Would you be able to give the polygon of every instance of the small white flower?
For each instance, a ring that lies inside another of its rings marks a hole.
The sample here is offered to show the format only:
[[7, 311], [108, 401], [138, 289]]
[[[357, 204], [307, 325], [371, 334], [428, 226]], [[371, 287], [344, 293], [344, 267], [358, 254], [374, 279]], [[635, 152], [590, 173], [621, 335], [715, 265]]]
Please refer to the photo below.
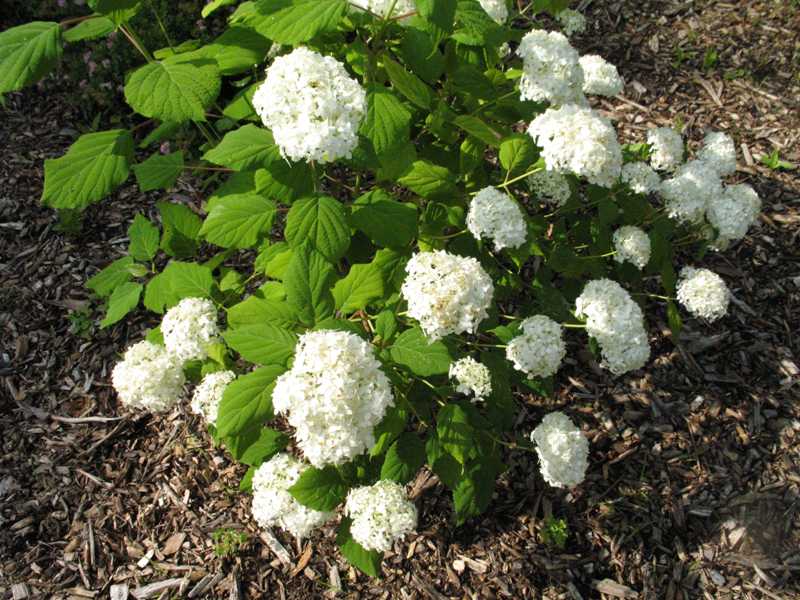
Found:
[[333, 513], [322, 512], [311, 509], [302, 505], [289, 493], [288, 489], [297, 482], [302, 473], [310, 467], [286, 453], [279, 453], [260, 466], [253, 474], [252, 483], [253, 498], [252, 505], [252, 514], [255, 521], [263, 528], [277, 526], [289, 532], [299, 539], [305, 538], [316, 528], [322, 525], [332, 517]]
[[480, 5], [484, 10], [493, 20], [499, 24], [505, 23], [508, 18], [508, 8], [505, 0], [479, 0]]
[[535, 443], [540, 462], [540, 470], [545, 481], [552, 486], [562, 488], [571, 488], [577, 486], [584, 480], [588, 465], [589, 444], [586, 438], [563, 412], [554, 412], [545, 416], [541, 423], [531, 434], [531, 441]]
[[140, 341], [126, 350], [122, 361], [116, 364], [112, 372], [112, 382], [121, 402], [131, 408], [139, 408], [155, 412], [165, 411], [178, 403], [182, 394], [185, 377], [180, 362], [163, 347], [147, 341]]
[[458, 384], [456, 388], [456, 392], [466, 395], [474, 395], [473, 401], [483, 400], [490, 395], [492, 391], [491, 374], [488, 367], [470, 357], [465, 357], [450, 364], [449, 373], [449, 378], [457, 380]]
[[664, 199], [668, 215], [681, 222], [697, 223], [702, 222], [708, 206], [717, 198], [722, 196], [722, 183], [717, 172], [707, 166], [706, 163], [694, 160], [687, 163], [680, 167], [672, 178], [662, 182], [660, 193]]
[[201, 360], [207, 357], [208, 351], [208, 346], [218, 340], [219, 332], [217, 320], [217, 311], [212, 301], [200, 298], [185, 298], [167, 312], [162, 320], [161, 327], [165, 346], [168, 352], [175, 356], [177, 360], [183, 363], [190, 360]]
[[382, 480], [371, 486], [364, 486], [353, 489], [348, 493], [344, 511], [352, 520], [350, 531], [353, 539], [366, 549], [384, 552], [391, 549], [395, 541], [416, 530], [418, 516], [416, 508], [408, 498], [403, 487], [394, 481]]
[[586, 28], [586, 18], [580, 12], [570, 9], [564, 9], [555, 16], [562, 26], [563, 32], [566, 36], [570, 37], [575, 34], [579, 34], [584, 32]]
[[726, 134], [721, 132], [711, 132], [705, 136], [702, 148], [697, 156], [697, 160], [701, 161], [717, 172], [722, 177], [732, 174], [736, 171], [736, 151], [734, 142], [732, 138]]
[[758, 219], [761, 209], [761, 200], [753, 188], [745, 184], [740, 184], [726, 187], [721, 195], [713, 197], [708, 203], [706, 217], [710, 224], [718, 230], [718, 236], [714, 243], [716, 247], [724, 249], [732, 242], [742, 239], [750, 228]]
[[698, 269], [686, 266], [680, 273], [680, 280], [677, 287], [677, 300], [692, 314], [712, 322], [724, 316], [727, 312], [730, 299], [730, 293], [723, 279], [718, 275], [707, 269]]
[[532, 30], [524, 36], [517, 50], [517, 54], [523, 59], [523, 73], [519, 85], [522, 100], [548, 101], [555, 105], [586, 101], [583, 96], [583, 71], [579, 63], [579, 55], [563, 34], [556, 32], [547, 32], [540, 30]]
[[657, 173], [648, 165], [643, 162], [633, 162], [625, 164], [622, 168], [622, 181], [628, 185], [633, 192], [640, 194], [649, 194], [660, 190], [661, 180]]
[[475, 332], [481, 321], [487, 317], [494, 290], [492, 280], [476, 259], [452, 254], [442, 250], [414, 254], [406, 267], [407, 276], [401, 288], [401, 293], [408, 305], [408, 315], [417, 320], [426, 336], [433, 342], [451, 333]]
[[230, 383], [236, 378], [236, 374], [231, 371], [221, 371], [210, 373], [205, 376], [201, 382], [195, 389], [190, 406], [193, 412], [204, 417], [209, 424], [215, 425], [217, 419], [219, 407], [225, 390]]
[[624, 85], [623, 81], [618, 72], [616, 66], [608, 62], [598, 55], [585, 55], [580, 58], [580, 64], [584, 74], [584, 81], [583, 90], [586, 94], [613, 97], [621, 93], [623, 89]]
[[519, 335], [511, 340], [506, 349], [506, 356], [514, 365], [515, 369], [524, 372], [530, 377], [547, 377], [556, 373], [560, 366], [566, 354], [566, 348], [561, 325], [544, 315], [535, 315], [522, 321]]
[[684, 144], [681, 134], [670, 128], [661, 127], [648, 130], [647, 141], [651, 148], [650, 157], [650, 164], [654, 169], [662, 171], [673, 171], [682, 164], [684, 156]]
[[557, 171], [542, 170], [528, 177], [528, 183], [535, 196], [542, 201], [557, 207], [565, 205], [571, 196], [572, 192], [568, 181], [566, 177]]
[[516, 248], [525, 243], [527, 232], [526, 222], [519, 205], [506, 194], [493, 187], [486, 187], [479, 191], [471, 200], [466, 221], [468, 229], [478, 241], [486, 237], [493, 239], [494, 243], [494, 248], [498, 251], [504, 248]]
[[613, 236], [613, 241], [616, 254], [614, 256], [615, 261], [623, 264], [626, 260], [638, 268], [642, 269], [648, 264], [651, 254], [651, 244], [650, 239], [646, 232], [639, 228], [634, 226], [623, 226], [616, 230]]
[[[387, 17], [394, 0], [352, 0], [351, 4], [363, 10], [369, 11], [376, 15], [383, 17]], [[416, 3], [412, 0], [396, 0], [391, 16], [395, 17], [401, 15], [406, 15], [416, 10]], [[410, 17], [407, 17], [404, 21]]]

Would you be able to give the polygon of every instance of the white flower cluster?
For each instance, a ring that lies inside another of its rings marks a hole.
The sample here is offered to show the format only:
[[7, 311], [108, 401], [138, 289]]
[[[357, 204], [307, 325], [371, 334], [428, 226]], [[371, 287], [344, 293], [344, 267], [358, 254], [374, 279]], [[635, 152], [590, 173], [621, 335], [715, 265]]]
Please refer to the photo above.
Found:
[[545, 416], [542, 421], [531, 434], [531, 441], [535, 443], [537, 452], [540, 462], [540, 470], [545, 481], [552, 486], [562, 488], [571, 488], [577, 486], [584, 480], [588, 465], [589, 444], [587, 439], [565, 414], [560, 412], [554, 412]]
[[449, 373], [449, 378], [454, 379], [458, 382], [456, 389], [457, 392], [465, 395], [474, 395], [473, 401], [483, 400], [490, 395], [492, 391], [491, 374], [488, 367], [470, 357], [465, 357], [450, 364]]
[[528, 184], [538, 199], [558, 207], [565, 205], [571, 196], [572, 192], [567, 178], [559, 172], [547, 170], [542, 170], [528, 177]]
[[591, 183], [605, 187], [613, 187], [620, 178], [622, 163], [622, 151], [611, 123], [588, 107], [567, 104], [557, 109], [551, 108], [534, 119], [529, 127], [528, 132], [542, 149], [542, 154], [548, 170], [564, 173], [572, 173], [584, 177]]
[[273, 393], [273, 404], [277, 414], [288, 414], [288, 421], [295, 429], [295, 437], [307, 460], [317, 467], [346, 462], [374, 445], [373, 429], [383, 417], [388, 407], [393, 406], [394, 400], [390, 383], [374, 354], [372, 346], [355, 334], [331, 329], [305, 332], [298, 341], [292, 368], [277, 379]]
[[478, 241], [486, 237], [493, 239], [495, 249], [499, 251], [505, 248], [516, 248], [525, 243], [527, 232], [526, 221], [518, 204], [506, 194], [490, 186], [482, 189], [471, 200], [466, 220], [467, 228]]
[[621, 177], [623, 182], [629, 186], [632, 191], [639, 194], [649, 194], [658, 191], [661, 185], [661, 180], [657, 173], [648, 165], [643, 162], [634, 162], [625, 164], [622, 168]]
[[350, 531], [353, 539], [366, 549], [384, 552], [391, 549], [394, 541], [402, 538], [416, 529], [418, 517], [416, 507], [407, 497], [403, 487], [394, 481], [381, 480], [371, 486], [364, 486], [352, 489], [346, 497], [345, 512], [352, 520]]
[[484, 10], [493, 20], [499, 24], [505, 23], [509, 14], [506, 0], [479, 0], [480, 5]]
[[757, 220], [761, 210], [761, 201], [757, 193], [749, 185], [739, 184], [726, 187], [721, 195], [711, 199], [707, 207], [706, 215], [707, 221], [718, 231], [718, 236], [714, 243], [717, 248], [725, 248], [732, 242], [742, 239], [746, 234], [748, 230]]
[[217, 311], [212, 301], [201, 298], [185, 298], [167, 312], [162, 320], [161, 327], [166, 350], [182, 363], [191, 360], [200, 360], [206, 358], [208, 345], [216, 341], [219, 335], [219, 329], [217, 321]]
[[560, 366], [566, 354], [566, 348], [561, 325], [544, 315], [535, 315], [522, 321], [520, 328], [521, 334], [511, 340], [506, 349], [506, 356], [514, 365], [517, 370], [525, 372], [529, 377], [547, 377], [556, 373]]
[[220, 371], [211, 373], [205, 376], [201, 382], [195, 389], [190, 406], [193, 412], [202, 416], [210, 424], [215, 425], [218, 414], [219, 406], [226, 388], [236, 377], [235, 373], [231, 371]]
[[673, 177], [662, 182], [661, 193], [669, 216], [681, 222], [700, 223], [703, 219], [708, 205], [717, 197], [722, 195], [722, 183], [718, 174], [704, 162], [694, 160], [680, 166]]
[[697, 156], [697, 160], [704, 162], [707, 166], [715, 171], [722, 177], [733, 174], [736, 170], [736, 152], [734, 141], [726, 134], [722, 132], [711, 132], [704, 137], [703, 146]]
[[707, 269], [698, 269], [691, 267], [684, 267], [680, 274], [680, 280], [677, 287], [677, 300], [692, 314], [712, 322], [724, 316], [727, 312], [730, 299], [730, 293], [723, 279], [718, 275]]
[[603, 359], [603, 365], [617, 375], [643, 367], [650, 355], [650, 349], [641, 308], [617, 282], [607, 279], [589, 281], [576, 301], [576, 316], [586, 319], [586, 332], [600, 344]]
[[564, 34], [569, 37], [575, 34], [579, 34], [584, 32], [586, 28], [586, 19], [583, 14], [572, 9], [564, 9], [558, 13], [556, 17], [559, 23], [561, 24]]
[[300, 46], [287, 55], [277, 57], [267, 71], [266, 81], [258, 88], [253, 97], [253, 106], [265, 125], [271, 129], [276, 143], [284, 156], [296, 161], [305, 160], [327, 163], [342, 158], [349, 158], [358, 143], [357, 133], [366, 111], [366, 93], [357, 81], [351, 78], [340, 62]]
[[253, 475], [252, 482], [253, 499], [252, 504], [252, 516], [262, 528], [277, 526], [289, 532], [299, 539], [305, 538], [315, 529], [331, 518], [333, 514], [314, 510], [300, 504], [287, 490], [295, 484], [302, 474], [309, 466], [285, 453], [279, 453], [257, 468]]
[[662, 171], [673, 171], [679, 167], [682, 163], [684, 158], [684, 144], [680, 133], [671, 128], [661, 127], [648, 130], [647, 141], [651, 148], [650, 159], [650, 164], [654, 169]]
[[[352, 0], [351, 4], [361, 9], [372, 13], [381, 17], [389, 16], [406, 15], [416, 10], [416, 6], [414, 0], [384, 0]], [[392, 15], [388, 15], [390, 10], [394, 1], [394, 7], [392, 10]]]
[[517, 50], [518, 55], [523, 59], [523, 73], [519, 85], [522, 100], [545, 101], [558, 105], [584, 101], [583, 92], [584, 74], [579, 62], [579, 54], [570, 44], [567, 38], [562, 33], [533, 30], [524, 36]]
[[650, 259], [651, 253], [651, 244], [650, 239], [646, 232], [639, 227], [627, 225], [621, 227], [614, 232], [613, 241], [615, 252], [614, 259], [619, 263], [629, 262], [641, 270], [646, 266]]
[[493, 281], [475, 258], [454, 255], [442, 250], [431, 252], [417, 253], [409, 261], [406, 267], [407, 276], [401, 288], [401, 293], [408, 305], [408, 315], [418, 321], [426, 336], [432, 340], [437, 340], [451, 333], [475, 332], [481, 321], [487, 317], [494, 291]]
[[185, 379], [181, 363], [164, 348], [147, 341], [140, 341], [126, 350], [122, 361], [116, 364], [112, 372], [112, 383], [122, 403], [132, 408], [141, 408], [156, 412], [166, 410], [175, 405], [180, 397]]
[[622, 92], [624, 85], [623, 81], [618, 72], [616, 66], [610, 63], [598, 55], [585, 55], [580, 58], [579, 62], [584, 74], [584, 80], [583, 91], [587, 94], [614, 97]]

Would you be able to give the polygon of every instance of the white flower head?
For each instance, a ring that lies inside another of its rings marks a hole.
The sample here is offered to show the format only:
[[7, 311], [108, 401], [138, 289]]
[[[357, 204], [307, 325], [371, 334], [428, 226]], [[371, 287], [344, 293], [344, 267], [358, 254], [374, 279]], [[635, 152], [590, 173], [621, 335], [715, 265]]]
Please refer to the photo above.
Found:
[[506, 356], [514, 365], [515, 369], [524, 372], [530, 377], [547, 377], [556, 373], [560, 366], [566, 354], [566, 348], [563, 338], [562, 326], [545, 315], [535, 315], [522, 321], [519, 335], [511, 340], [506, 349]]
[[582, 13], [572, 9], [564, 9], [557, 14], [556, 18], [561, 25], [564, 34], [569, 37], [575, 34], [579, 34], [584, 32], [586, 28], [586, 19]]
[[215, 425], [217, 419], [219, 407], [225, 390], [230, 383], [236, 378], [236, 374], [231, 371], [220, 371], [207, 374], [195, 389], [190, 406], [193, 412], [203, 417], [210, 424]]
[[718, 230], [718, 236], [714, 243], [716, 247], [724, 249], [732, 242], [742, 239], [750, 228], [757, 220], [761, 210], [761, 200], [753, 188], [745, 184], [726, 186], [721, 195], [716, 196], [709, 201], [707, 208], [706, 217], [710, 224]]
[[450, 364], [449, 373], [449, 379], [455, 379], [458, 383], [456, 389], [457, 392], [465, 395], [474, 395], [473, 401], [483, 400], [491, 394], [492, 390], [491, 374], [488, 367], [470, 357], [465, 357]]
[[723, 132], [711, 132], [705, 136], [703, 146], [697, 156], [697, 160], [704, 162], [707, 166], [714, 170], [722, 177], [732, 174], [736, 171], [736, 151], [734, 142], [732, 138]]
[[590, 183], [609, 188], [614, 186], [619, 180], [622, 166], [622, 151], [614, 129], [609, 120], [586, 107], [569, 104], [557, 109], [550, 109], [535, 118], [529, 127], [528, 132], [542, 149], [542, 154], [548, 170], [584, 176]]
[[408, 305], [408, 315], [417, 320], [426, 336], [433, 341], [452, 333], [475, 332], [481, 321], [487, 317], [494, 290], [492, 280], [476, 259], [452, 254], [442, 250], [418, 253], [411, 258], [406, 267], [407, 276], [401, 288], [401, 293]]
[[348, 493], [345, 506], [345, 512], [352, 520], [350, 531], [353, 539], [366, 549], [384, 552], [391, 549], [394, 542], [415, 530], [417, 525], [418, 515], [415, 505], [408, 498], [402, 485], [390, 480], [381, 480], [371, 486], [365, 486], [354, 488]]
[[622, 168], [621, 178], [624, 183], [628, 185], [631, 190], [639, 194], [649, 194], [660, 190], [661, 181], [660, 177], [650, 166], [643, 162], [633, 162], [625, 164]]
[[331, 57], [325, 56], [304, 47], [298, 47], [289, 54], [277, 57], [267, 69], [266, 81], [258, 88], [253, 97], [253, 106], [265, 125], [270, 128], [283, 156], [295, 161], [306, 160], [326, 163], [351, 156], [358, 143], [358, 130], [366, 112], [366, 93], [357, 81], [349, 76], [343, 65]]
[[122, 361], [116, 364], [112, 372], [112, 383], [122, 403], [131, 408], [139, 408], [155, 412], [165, 411], [177, 404], [181, 397], [185, 378], [180, 362], [163, 347], [147, 341], [140, 341], [126, 350]]
[[621, 93], [624, 87], [624, 83], [618, 72], [616, 66], [610, 63], [598, 55], [585, 55], [580, 58], [579, 62], [584, 74], [584, 81], [583, 90], [586, 94], [613, 97]]
[[615, 261], [619, 263], [630, 262], [639, 269], [643, 269], [648, 264], [651, 254], [651, 242], [649, 236], [641, 229], [635, 226], [628, 225], [621, 227], [614, 232], [613, 239], [614, 248], [616, 253], [614, 256]]
[[706, 163], [694, 160], [687, 163], [680, 167], [673, 177], [662, 182], [660, 191], [665, 203], [668, 216], [682, 222], [698, 223], [702, 222], [707, 208], [714, 200], [723, 195], [722, 183], [717, 172], [707, 166]]
[[684, 144], [681, 134], [671, 128], [661, 127], [648, 130], [647, 141], [651, 148], [650, 157], [650, 163], [653, 168], [660, 171], [673, 171], [679, 167], [683, 162], [684, 154]]
[[493, 20], [499, 24], [505, 23], [509, 14], [506, 0], [479, 0], [480, 5], [489, 16]]
[[304, 333], [299, 339], [292, 368], [277, 379], [272, 397], [276, 414], [287, 414], [289, 424], [295, 428], [295, 437], [307, 460], [316, 467], [344, 463], [374, 446], [373, 428], [380, 422], [388, 408], [394, 405], [394, 398], [389, 380], [381, 370], [371, 345], [355, 334], [336, 330], [318, 330]]
[[684, 267], [680, 274], [680, 280], [677, 287], [677, 300], [694, 316], [700, 317], [712, 322], [726, 315], [730, 299], [730, 291], [722, 278], [708, 269], [700, 268]]
[[517, 50], [517, 54], [523, 59], [523, 74], [519, 83], [521, 100], [548, 101], [555, 105], [586, 102], [583, 96], [583, 71], [579, 62], [579, 54], [570, 44], [567, 38], [562, 33], [533, 30], [524, 36]]
[[208, 351], [208, 346], [218, 340], [219, 330], [217, 319], [217, 311], [212, 301], [200, 298], [184, 298], [175, 306], [167, 311], [162, 320], [161, 327], [165, 346], [168, 352], [175, 356], [177, 360], [183, 363], [190, 360], [201, 360], [207, 357]]
[[603, 365], [616, 375], [643, 367], [649, 358], [650, 348], [642, 310], [625, 289], [616, 282], [608, 279], [591, 280], [576, 301], [576, 316], [586, 319], [586, 332], [600, 344]]
[[518, 204], [506, 194], [491, 186], [482, 189], [471, 200], [466, 220], [467, 228], [478, 241], [486, 237], [493, 239], [494, 247], [497, 251], [507, 248], [516, 248], [525, 243], [527, 232], [526, 221]]
[[567, 178], [559, 172], [547, 170], [543, 170], [529, 176], [528, 183], [535, 196], [542, 201], [557, 207], [565, 205], [571, 196], [572, 192]]
[[[412, 0], [396, 0], [392, 12], [392, 16], [388, 14], [394, 0], [352, 0], [351, 4], [363, 10], [368, 11], [381, 17], [406, 15], [416, 10], [416, 3]], [[405, 17], [402, 21], [407, 21], [410, 17]]]
[[531, 434], [531, 441], [535, 443], [540, 462], [540, 470], [545, 481], [552, 486], [562, 488], [572, 488], [578, 485], [584, 480], [588, 465], [589, 444], [587, 439], [563, 412], [554, 412], [545, 416], [542, 421]]
[[333, 513], [316, 511], [300, 504], [287, 490], [297, 482], [302, 474], [310, 466], [285, 453], [279, 453], [257, 468], [253, 475], [252, 482], [253, 499], [252, 504], [252, 514], [255, 521], [263, 528], [277, 526], [289, 532], [299, 539], [305, 538], [316, 528], [322, 525], [332, 517]]

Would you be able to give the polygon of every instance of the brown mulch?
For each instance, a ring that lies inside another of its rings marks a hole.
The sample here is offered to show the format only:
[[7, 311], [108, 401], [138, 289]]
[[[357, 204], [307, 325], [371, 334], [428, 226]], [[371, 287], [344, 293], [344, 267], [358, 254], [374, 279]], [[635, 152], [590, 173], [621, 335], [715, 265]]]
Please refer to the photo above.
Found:
[[[82, 233], [75, 238], [56, 231], [54, 214], [40, 206], [43, 159], [62, 155], [80, 128], [63, 99], [70, 82], [54, 77], [35, 90], [8, 96], [0, 127], [0, 598], [124, 598], [127, 589], [134, 598], [304, 598], [337, 597], [422, 599], [459, 598], [800, 598], [800, 244], [800, 171], [773, 172], [757, 159], [777, 148], [784, 160], [800, 164], [800, 9], [788, 1], [585, 1], [591, 30], [576, 41], [584, 52], [597, 52], [616, 63], [628, 83], [623, 98], [603, 101], [600, 107], [615, 119], [625, 140], [639, 141], [647, 127], [682, 122], [695, 145], [709, 128], [730, 132], [740, 146], [740, 168], [734, 179], [752, 184], [765, 202], [761, 222], [741, 244], [723, 254], [708, 254], [701, 263], [723, 275], [736, 296], [729, 315], [711, 326], [689, 319], [677, 346], [670, 337], [663, 308], [651, 303], [646, 314], [653, 337], [654, 359], [646, 371], [614, 380], [592, 367], [575, 336], [568, 366], [558, 374], [555, 399], [521, 396], [520, 431], [529, 431], [547, 411], [562, 407], [580, 423], [591, 440], [591, 465], [586, 482], [570, 493], [545, 486], [531, 454], [511, 454], [488, 513], [460, 528], [452, 526], [450, 501], [440, 483], [423, 473], [414, 488], [420, 513], [419, 531], [387, 556], [381, 581], [357, 575], [334, 550], [332, 526], [299, 547], [288, 537], [259, 531], [249, 517], [249, 499], [236, 490], [243, 470], [212, 445], [197, 418], [183, 408], [165, 416], [122, 413], [107, 379], [120, 352], [154, 322], [144, 311], [109, 330], [77, 328], [68, 317], [88, 308], [95, 323], [100, 315], [83, 283], [126, 248], [125, 230], [137, 210], [154, 215], [155, 195], [141, 196], [133, 185], [87, 212]], [[570, 535], [563, 550], [545, 544], [541, 534], [546, 516], [566, 518]], [[214, 533], [230, 529], [247, 533], [250, 538], [227, 557], [216, 556]], [[179, 199], [198, 207], [202, 197], [184, 180]], [[718, 54], [712, 66], [703, 63], [711, 48]]]

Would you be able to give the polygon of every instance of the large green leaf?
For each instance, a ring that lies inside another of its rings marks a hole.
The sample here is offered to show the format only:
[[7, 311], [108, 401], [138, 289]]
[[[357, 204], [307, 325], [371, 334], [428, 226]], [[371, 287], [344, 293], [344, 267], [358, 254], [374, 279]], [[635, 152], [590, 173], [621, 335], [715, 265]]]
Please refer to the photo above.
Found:
[[109, 299], [105, 318], [100, 323], [101, 328], [106, 328], [116, 323], [122, 319], [138, 305], [143, 287], [141, 283], [127, 282], [116, 287]]
[[58, 23], [36, 21], [8, 29], [0, 33], [0, 96], [7, 92], [18, 90], [39, 80], [55, 67], [62, 53], [61, 42], [61, 30]]
[[398, 147], [409, 139], [409, 127], [411, 114], [398, 98], [388, 89], [382, 86], [374, 86], [369, 91], [367, 98], [367, 114], [361, 126], [360, 132], [371, 141], [376, 154], [381, 155], [393, 149]]
[[128, 230], [129, 244], [129, 254], [137, 260], [144, 261], [149, 261], [153, 259], [158, 251], [160, 236], [158, 228], [154, 225], [145, 217], [141, 214], [137, 214]]
[[445, 32], [452, 31], [457, 4], [456, 0], [416, 0], [417, 7], [421, 16]]
[[470, 115], [460, 115], [453, 119], [453, 123], [458, 127], [488, 145], [494, 147], [499, 147], [503, 135], [494, 128], [478, 117]]
[[357, 199], [352, 208], [351, 222], [353, 226], [362, 231], [378, 246], [402, 248], [409, 245], [417, 235], [418, 229], [418, 214], [416, 206], [410, 203], [402, 203], [397, 201], [384, 191], [378, 189], [363, 195]]
[[294, 250], [288, 267], [284, 276], [284, 284], [286, 288], [288, 302], [296, 311], [301, 320], [308, 325], [312, 325], [332, 316], [334, 312], [334, 301], [331, 292], [331, 287], [336, 274], [333, 267], [322, 255], [307, 244]]
[[402, 484], [408, 483], [416, 474], [425, 462], [426, 456], [425, 445], [416, 433], [409, 432], [404, 433], [390, 446], [381, 469], [381, 479], [390, 479]]
[[223, 334], [226, 343], [246, 360], [253, 363], [263, 365], [284, 365], [292, 355], [297, 340], [295, 335], [289, 331], [268, 323], [250, 325], [228, 330]]
[[384, 292], [383, 274], [373, 263], [368, 264], [358, 264], [352, 265], [347, 276], [337, 282], [332, 291], [336, 308], [344, 314], [349, 314], [357, 310], [363, 310], [372, 302], [383, 298]]
[[285, 301], [263, 298], [253, 295], [228, 309], [227, 316], [228, 326], [232, 329], [253, 325], [268, 323], [286, 329], [292, 328], [298, 322], [298, 317], [295, 311]]
[[429, 109], [432, 101], [432, 95], [430, 89], [422, 80], [386, 55], [383, 55], [382, 59], [384, 67], [395, 89], [401, 93], [413, 103], [423, 109]]
[[415, 327], [405, 331], [397, 337], [390, 350], [391, 357], [396, 362], [407, 367], [414, 373], [423, 377], [427, 376], [447, 373], [452, 359], [448, 349], [442, 341], [430, 342], [419, 327]]
[[211, 14], [220, 8], [234, 4], [240, 1], [238, 0], [212, 0], [206, 4], [201, 11], [201, 17], [206, 18]]
[[453, 498], [457, 525], [461, 525], [469, 518], [482, 514], [490, 504], [495, 487], [496, 478], [503, 468], [501, 463], [496, 459], [487, 457], [470, 464], [453, 491]]
[[275, 216], [276, 206], [273, 201], [256, 195], [249, 194], [229, 196], [215, 205], [203, 224], [200, 233], [209, 242], [225, 248], [249, 248], [255, 246], [261, 238], [269, 234]]
[[342, 555], [354, 566], [369, 576], [375, 578], [379, 577], [381, 570], [382, 554], [374, 550], [370, 551], [365, 549], [353, 539], [350, 531], [351, 523], [351, 519], [344, 517], [337, 532], [336, 542]]
[[106, 197], [127, 179], [134, 153], [133, 140], [129, 132], [125, 130], [113, 130], [104, 132], [81, 135], [62, 158], [45, 160], [45, 180], [42, 201], [45, 205], [59, 209], [81, 209]]
[[264, 168], [257, 170], [255, 174], [255, 183], [257, 192], [285, 204], [289, 204], [295, 199], [312, 193], [314, 189], [314, 179], [315, 175], [311, 167], [306, 163], [290, 163], [285, 160], [277, 160]]
[[218, 435], [223, 437], [236, 434], [270, 419], [273, 417], [272, 396], [275, 379], [285, 371], [285, 366], [271, 365], [257, 369], [251, 373], [237, 378], [226, 387], [220, 406], [216, 426]]
[[502, 41], [504, 34], [503, 28], [492, 20], [477, 0], [458, 0], [456, 15], [456, 30], [452, 37], [461, 44], [476, 46], [497, 46]]
[[171, 261], [162, 273], [164, 280], [175, 295], [181, 298], [190, 297], [196, 297], [207, 298], [211, 296], [212, 289], [214, 284], [211, 269], [205, 266], [194, 263]]
[[267, 39], [252, 29], [241, 26], [231, 26], [210, 44], [203, 47], [200, 52], [202, 56], [212, 59], [217, 63], [220, 73], [227, 76], [241, 73], [251, 70], [253, 66], [263, 61], [271, 45]]
[[177, 304], [181, 299], [172, 289], [169, 278], [160, 273], [150, 279], [146, 286], [143, 303], [146, 308], [158, 314], [163, 314], [165, 310]]
[[437, 416], [437, 435], [443, 449], [454, 457], [462, 464], [468, 459], [475, 445], [476, 434], [469, 422], [468, 416], [464, 409], [456, 404], [448, 404], [441, 409]]
[[419, 195], [427, 198], [452, 196], [456, 194], [455, 177], [448, 169], [425, 160], [419, 160], [414, 162], [410, 171], [399, 178], [398, 182]]
[[515, 134], [501, 141], [499, 156], [501, 164], [508, 174], [509, 178], [525, 173], [533, 164], [537, 158], [537, 153], [535, 145], [530, 136], [521, 134]]
[[197, 121], [206, 121], [205, 112], [213, 104], [219, 94], [221, 85], [220, 73], [214, 60], [204, 59], [185, 61], [177, 57], [162, 61], [148, 63], [131, 74], [125, 86], [125, 96], [128, 103], [135, 111], [147, 117], [178, 123], [192, 120]]
[[280, 152], [274, 141], [272, 134], [266, 129], [249, 124], [226, 134], [222, 140], [217, 146], [205, 153], [204, 159], [215, 164], [239, 171], [249, 170], [264, 167], [280, 159]]
[[282, 9], [270, 15], [259, 28], [259, 32], [275, 42], [286, 45], [295, 45], [312, 39], [320, 32], [332, 30], [336, 28], [347, 7], [347, 0], [297, 0], [293, 5]]
[[171, 256], [180, 257], [193, 256], [197, 249], [197, 241], [202, 224], [202, 220], [185, 205], [168, 202], [158, 202], [157, 206], [162, 218], [163, 230], [163, 236], [161, 242], [161, 248]]
[[89, 39], [94, 39], [105, 36], [110, 33], [115, 29], [115, 25], [112, 20], [104, 16], [95, 16], [80, 23], [64, 32], [63, 39], [68, 42], [73, 43]]
[[110, 18], [117, 24], [121, 24], [126, 22], [136, 15], [141, 5], [141, 0], [90, 0], [89, 5], [97, 12]]
[[184, 167], [183, 151], [178, 151], [164, 156], [158, 151], [141, 163], [132, 166], [140, 189], [144, 192], [160, 189], [166, 189], [172, 187], [182, 172]]
[[345, 211], [340, 202], [328, 196], [304, 198], [294, 203], [288, 213], [285, 231], [285, 238], [293, 248], [306, 243], [316, 250], [330, 262], [335, 262], [344, 255], [350, 245], [350, 231]]
[[125, 256], [116, 260], [107, 266], [87, 281], [86, 286], [98, 295], [102, 297], [109, 296], [114, 290], [118, 286], [130, 280], [131, 276], [130, 268], [134, 265], [134, 259], [130, 256]]
[[304, 471], [298, 480], [288, 491], [300, 504], [318, 511], [327, 512], [332, 511], [345, 500], [348, 489], [347, 484], [335, 467], [327, 466], [321, 469], [311, 467]]
[[267, 427], [262, 427], [256, 431], [254, 436], [249, 436], [247, 445], [239, 444], [237, 448], [238, 452], [232, 453], [237, 460], [246, 465], [257, 467], [277, 453], [285, 448], [289, 440], [288, 436], [283, 433]]

